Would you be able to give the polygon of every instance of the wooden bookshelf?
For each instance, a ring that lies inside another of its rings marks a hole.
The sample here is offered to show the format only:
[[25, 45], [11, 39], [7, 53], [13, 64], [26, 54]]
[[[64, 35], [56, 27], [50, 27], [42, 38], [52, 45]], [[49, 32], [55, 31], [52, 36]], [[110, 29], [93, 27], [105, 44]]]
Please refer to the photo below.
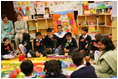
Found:
[[[38, 32], [41, 32], [43, 34], [41, 35], [46, 35], [47, 34], [46, 31], [47, 28], [53, 28], [53, 19], [51, 18], [39, 18], [37, 19], [31, 19], [27, 21], [28, 25], [28, 26], [29, 31], [28, 29], [29, 33], [30, 34]], [[31, 28], [37, 28], [35, 29], [29, 29]]]
[[109, 14], [105, 14], [107, 13], [103, 14], [99, 14], [87, 15], [78, 15], [77, 18], [78, 32], [78, 34], [81, 34], [81, 31], [82, 27], [89, 27], [90, 26], [90, 22], [91, 20], [94, 21], [93, 27], [94, 26], [95, 26], [95, 30], [99, 30], [101, 34], [112, 34], [112, 26], [107, 24], [110, 24], [108, 23], [112, 24], [111, 21], [112, 23], [111, 19], [111, 15]]

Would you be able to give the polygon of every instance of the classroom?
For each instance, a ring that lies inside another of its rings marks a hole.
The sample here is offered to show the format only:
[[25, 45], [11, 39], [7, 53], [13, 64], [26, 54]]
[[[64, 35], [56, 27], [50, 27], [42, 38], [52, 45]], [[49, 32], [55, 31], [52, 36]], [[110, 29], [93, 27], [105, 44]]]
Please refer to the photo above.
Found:
[[50, 1], [24, 1], [1, 1], [1, 78], [117, 78], [117, 1], [105, 1], [107, 0], [99, 1], [94, 0], [88, 1]]

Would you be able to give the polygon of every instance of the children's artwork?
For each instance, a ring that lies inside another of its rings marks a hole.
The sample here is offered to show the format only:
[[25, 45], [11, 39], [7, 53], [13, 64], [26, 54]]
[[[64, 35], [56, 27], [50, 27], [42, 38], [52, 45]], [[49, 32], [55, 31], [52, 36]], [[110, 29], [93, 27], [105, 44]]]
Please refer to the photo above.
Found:
[[95, 26], [91, 26], [90, 24], [89, 29], [90, 32], [95, 31]]
[[35, 14], [35, 10], [34, 7], [31, 6], [29, 10], [30, 10], [30, 15], [34, 15]]
[[91, 14], [96, 14], [96, 9], [91, 9]]
[[91, 13], [90, 10], [86, 10], [85, 12], [84, 10], [84, 15], [89, 15]]
[[70, 24], [67, 28], [66, 32], [72, 32], [72, 28]]
[[83, 11], [88, 10], [88, 5], [83, 5], [83, 10], [85, 10]]
[[26, 6], [26, 9], [29, 10], [29, 6]]
[[88, 6], [89, 10], [94, 9], [98, 8], [96, 7], [96, 3], [89, 3]]
[[22, 6], [22, 2], [20, 1], [18, 1], [18, 6]]
[[96, 3], [97, 7], [97, 9], [105, 9], [105, 2], [101, 2], [103, 3]]
[[98, 3], [102, 2], [104, 1], [95, 1], [93, 2]]
[[91, 25], [95, 24], [93, 20], [91, 20], [89, 24]]
[[112, 2], [105, 2], [105, 8], [111, 8], [112, 6]]
[[94, 3], [89, 3], [88, 6], [89, 10], [94, 9]]
[[24, 13], [26, 16], [30, 16], [30, 11], [25, 9], [24, 12]]
[[61, 25], [65, 26], [68, 26], [68, 22], [66, 21], [61, 22], [64, 23]]
[[[78, 15], [83, 15], [83, 11], [85, 15], [86, 14], [89, 14], [91, 12], [93, 14], [97, 13], [96, 12], [96, 9], [100, 9], [111, 8], [112, 6], [112, 2], [110, 1], [103, 2], [103, 1], [92, 3], [88, 3], [88, 1], [13, 1], [14, 9], [16, 12], [20, 12], [21, 13], [25, 16], [28, 16], [38, 14], [44, 14], [45, 12], [45, 7], [49, 7], [50, 11], [49, 10], [50, 14], [54, 14], [52, 13], [57, 12], [71, 10], [78, 11]], [[87, 10], [91, 10], [90, 12]], [[110, 14], [112, 11], [111, 9]]]
[[83, 10], [78, 10], [78, 15], [83, 15]]
[[87, 6], [88, 5], [88, 1], [84, 1], [84, 5]]
[[[33, 15], [34, 13], [33, 9], [32, 11], [31, 9], [34, 7], [36, 7], [36, 10], [37, 14], [42, 14], [45, 12], [43, 11], [45, 7], [49, 7], [51, 15], [53, 12], [56, 12], [68, 10], [78, 10], [82, 9], [82, 1], [14, 1], [13, 3], [15, 12], [16, 11], [20, 10], [18, 11], [21, 11], [24, 6], [26, 8], [24, 9], [30, 10], [30, 14]], [[21, 7], [19, 8], [18, 9], [18, 10], [17, 10], [16, 6], [17, 7]]]
[[41, 9], [37, 9], [37, 14], [44, 14], [45, 13], [44, 8], [39, 8]]
[[44, 14], [44, 18], [49, 18], [49, 14]]
[[61, 15], [57, 22], [58, 25], [61, 24], [63, 29], [63, 31], [67, 32], [71, 32], [73, 23], [73, 20], [69, 20], [68, 16], [65, 14], [66, 15]]
[[57, 25], [61, 25], [61, 20], [58, 20], [57, 23]]
[[73, 25], [73, 20], [69, 20], [69, 25]]
[[23, 10], [21, 9], [23, 8], [19, 7], [19, 11]]
[[29, 16], [23, 16], [23, 20], [27, 20], [25, 21], [29, 20]]

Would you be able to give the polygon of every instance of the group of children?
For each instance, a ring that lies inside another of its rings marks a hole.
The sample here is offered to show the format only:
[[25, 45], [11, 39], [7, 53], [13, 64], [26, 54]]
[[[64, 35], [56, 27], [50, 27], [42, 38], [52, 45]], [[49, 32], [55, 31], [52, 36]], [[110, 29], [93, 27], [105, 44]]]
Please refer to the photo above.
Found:
[[[72, 56], [72, 60], [75, 65], [77, 66], [77, 70], [71, 73], [70, 78], [97, 78], [97, 76], [94, 69], [89, 62], [90, 61], [86, 61], [86, 64], [84, 64], [83, 57], [84, 59], [84, 55], [78, 51], [74, 51]], [[48, 60], [50, 61], [46, 61], [44, 64], [44, 68], [45, 76], [42, 77], [45, 78], [43, 77], [47, 78], [66, 78], [67, 76], [68, 75], [64, 75], [62, 71], [62, 67], [61, 62], [60, 60]], [[31, 60], [26, 60], [22, 62], [20, 66], [21, 70], [25, 75], [24, 79], [25, 78], [35, 78], [32, 76], [33, 70], [33, 64]], [[36, 75], [35, 77], [37, 77]]]
[[[94, 69], [91, 65], [87, 59], [86, 62], [88, 63], [84, 64], [83, 59], [83, 58], [89, 56], [92, 58], [93, 56], [94, 60], [96, 58], [94, 55], [95, 51], [99, 51], [99, 48], [98, 50], [97, 46], [96, 42], [100, 40], [102, 36], [101, 34], [96, 34], [95, 36], [95, 40], [92, 40], [90, 35], [89, 37], [88, 32], [88, 28], [83, 26], [81, 35], [82, 34], [79, 39], [79, 49], [77, 45], [76, 39], [72, 37], [72, 33], [70, 32], [65, 33], [65, 32], [62, 31], [62, 26], [60, 25], [57, 26], [58, 31], [54, 34], [52, 33], [52, 29], [50, 28], [47, 29], [47, 34], [43, 39], [41, 33], [39, 32], [36, 33], [36, 37], [33, 41], [33, 45], [30, 41], [30, 35], [27, 33], [23, 33], [23, 40], [21, 44], [18, 45], [19, 49], [18, 53], [14, 52], [10, 44], [9, 43], [9, 39], [5, 37], [3, 40], [3, 42], [1, 45], [1, 53], [2, 59], [4, 59], [4, 55], [9, 54], [13, 55], [17, 57], [17, 56], [22, 54], [23, 55], [26, 57], [39, 57], [46, 56], [49, 54], [58, 53], [59, 55], [63, 55], [68, 56], [69, 54], [72, 58], [73, 62], [78, 68], [77, 68], [78, 70], [73, 72], [70, 77], [73, 78], [95, 78], [97, 77]], [[61, 63], [59, 60], [52, 60], [45, 62], [45, 65], [44, 70], [46, 74], [46, 76], [44, 77], [49, 78], [53, 77], [56, 78], [66, 78], [66, 76], [62, 74], [62, 70]], [[26, 77], [32, 77], [33, 68], [33, 64], [32, 61], [28, 60], [26, 60], [22, 62], [20, 66], [21, 67], [21, 71], [25, 74]], [[98, 57], [99, 56], [99, 52], [97, 52]]]
[[[27, 54], [29, 57], [29, 54], [37, 57], [42, 56], [46, 56], [48, 54], [53, 54], [55, 52], [60, 54], [63, 55], [66, 53], [69, 53], [67, 54], [71, 55], [73, 50], [77, 50], [77, 44], [76, 40], [72, 37], [72, 33], [70, 32], [66, 33], [62, 31], [62, 26], [60, 25], [58, 25], [58, 32], [54, 34], [52, 34], [52, 29], [50, 28], [47, 29], [47, 34], [44, 39], [43, 37], [42, 39], [42, 36], [40, 32], [37, 32], [36, 35], [36, 39], [33, 40], [33, 46], [34, 52], [30, 52], [32, 49], [32, 43], [30, 41], [30, 35], [27, 33], [23, 33], [23, 40], [21, 44], [19, 44], [19, 51], [27, 57]], [[79, 43], [79, 50], [83, 51], [83, 49], [87, 48], [89, 41], [90, 43], [91, 38], [88, 34], [87, 36], [88, 28], [85, 27], [81, 29], [83, 30], [82, 32], [82, 36], [80, 36]], [[8, 54], [9, 50], [7, 52], [6, 47], [9, 47], [7, 46], [11, 47], [8, 41], [9, 40], [8, 38], [4, 38], [2, 45], [2, 55]], [[35, 51], [35, 55], [34, 53]], [[12, 51], [12, 48], [11, 49]]]
[[[82, 33], [80, 34], [82, 34], [79, 39], [79, 49], [77, 45], [76, 39], [72, 37], [72, 33], [70, 32], [65, 33], [65, 32], [62, 31], [62, 26], [60, 25], [57, 26], [58, 31], [59, 32], [57, 32], [53, 34], [52, 33], [52, 29], [50, 28], [47, 29], [47, 34], [43, 39], [41, 33], [39, 32], [35, 33], [36, 37], [33, 41], [33, 44], [30, 40], [30, 35], [27, 33], [23, 33], [23, 40], [21, 44], [19, 44], [19, 46], [18, 53], [14, 52], [10, 44], [9, 45], [9, 40], [6, 36], [3, 40], [3, 43], [1, 45], [1, 49], [2, 47], [1, 51], [2, 59], [4, 59], [4, 55], [9, 54], [11, 54], [17, 57], [19, 54], [23, 54], [26, 57], [38, 57], [47, 56], [49, 54], [58, 53], [60, 55], [68, 55], [66, 56], [70, 55], [70, 56], [74, 53], [72, 52], [78, 50], [86, 55], [90, 55], [91, 53], [90, 53], [91, 51], [89, 50], [92, 50], [92, 53], [95, 52], [96, 50], [100, 50], [96, 47], [96, 42], [95, 40], [91, 40], [91, 36], [87, 35], [88, 31], [88, 28], [87, 27], [83, 27], [82, 29]], [[101, 34], [97, 34], [96, 36], [95, 34], [95, 39], [99, 39], [101, 36]], [[91, 58], [94, 55], [92, 54]], [[95, 56], [94, 57], [95, 59]]]

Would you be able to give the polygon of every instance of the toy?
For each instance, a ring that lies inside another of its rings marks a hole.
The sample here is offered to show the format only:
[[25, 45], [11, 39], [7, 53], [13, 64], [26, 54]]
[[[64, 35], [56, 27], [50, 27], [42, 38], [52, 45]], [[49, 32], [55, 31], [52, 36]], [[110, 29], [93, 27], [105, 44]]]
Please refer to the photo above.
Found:
[[92, 19], [90, 22], [90, 25], [93, 25], [94, 23], [94, 21]]
[[20, 54], [19, 57], [19, 61], [24, 61], [25, 60], [25, 56], [22, 54]]
[[91, 9], [91, 14], [95, 14], [96, 13], [96, 9]]
[[24, 78], [25, 74], [21, 72], [20, 71], [19, 76], [22, 78]]
[[19, 7], [19, 11], [23, 10], [21, 9], [23, 8]]
[[17, 73], [20, 73], [21, 71], [19, 67], [17, 70], [16, 68]]
[[16, 75], [18, 75], [17, 70], [15, 70], [14, 73]]
[[95, 26], [89, 26], [89, 31], [95, 31]]
[[111, 26], [111, 23], [109, 22], [106, 24], [109, 26]]
[[8, 77], [12, 78], [16, 78], [16, 75], [14, 74], [12, 74]]
[[29, 6], [26, 6], [26, 9], [29, 10]]
[[85, 10], [83, 11], [88, 10], [88, 1], [84, 1], [83, 10]]
[[92, 19], [90, 22], [89, 31], [95, 31], [94, 21]]

